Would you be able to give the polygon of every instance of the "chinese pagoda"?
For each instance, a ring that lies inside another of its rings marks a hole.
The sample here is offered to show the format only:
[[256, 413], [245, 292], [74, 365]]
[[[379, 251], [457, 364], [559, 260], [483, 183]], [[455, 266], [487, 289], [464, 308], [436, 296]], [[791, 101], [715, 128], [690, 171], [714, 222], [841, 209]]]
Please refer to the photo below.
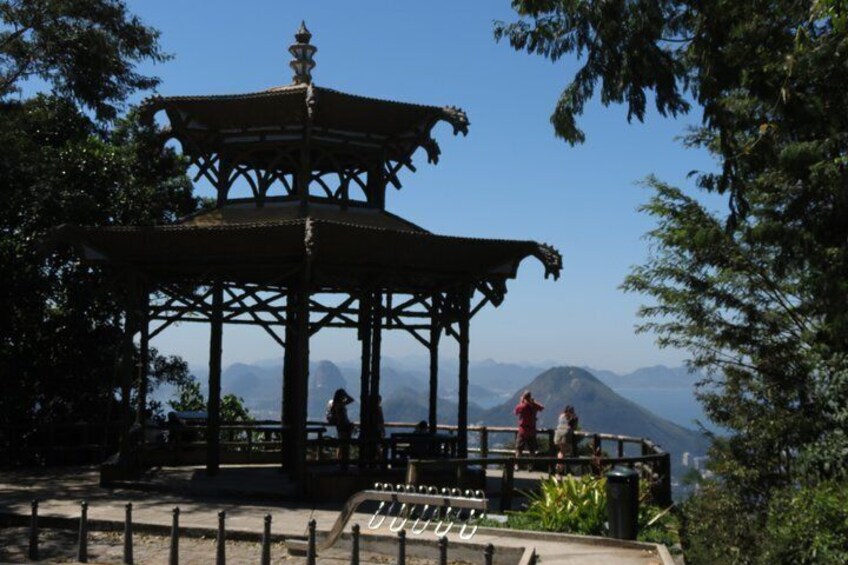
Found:
[[[177, 321], [210, 323], [206, 472], [216, 474], [220, 464], [220, 413], [223, 325], [252, 324], [262, 327], [285, 350], [282, 383], [282, 469], [301, 484], [309, 478], [307, 413], [310, 337], [323, 328], [351, 328], [361, 344], [361, 372], [358, 395], [361, 411], [359, 457], [366, 457], [377, 432], [372, 409], [380, 390], [381, 335], [389, 329], [408, 332], [429, 351], [429, 427], [434, 431], [436, 423], [440, 339], [455, 338], [459, 347], [457, 457], [467, 456], [469, 321], [487, 304], [498, 306], [504, 300], [507, 280], [515, 278], [520, 263], [531, 255], [543, 264], [546, 276], [559, 277], [562, 257], [553, 247], [531, 241], [497, 240], [437, 235], [386, 210], [386, 188], [400, 188], [403, 169], [415, 170], [411, 156], [422, 148], [430, 164], [439, 161], [440, 149], [430, 132], [439, 121], [450, 123], [455, 134], [467, 134], [469, 122], [463, 110], [368, 98], [317, 86], [312, 80], [314, 48], [309, 31], [302, 24], [291, 47], [293, 83], [248, 94], [157, 97], [147, 100], [144, 116], [152, 123], [157, 113], [168, 119], [164, 137], [177, 140], [196, 171], [195, 181], [206, 178], [216, 191], [215, 205], [171, 225], [143, 227], [62, 227], [60, 238], [76, 245], [86, 263], [113, 270], [127, 296], [125, 351], [132, 352], [137, 338], [143, 360], [148, 354], [149, 340]], [[130, 390], [137, 379], [139, 408], [146, 406], [147, 380], [127, 354], [122, 372], [124, 428], [144, 419], [144, 409], [131, 410]], [[248, 197], [235, 197], [233, 186], [250, 187]], [[124, 455], [131, 447], [127, 438], [121, 444]]]

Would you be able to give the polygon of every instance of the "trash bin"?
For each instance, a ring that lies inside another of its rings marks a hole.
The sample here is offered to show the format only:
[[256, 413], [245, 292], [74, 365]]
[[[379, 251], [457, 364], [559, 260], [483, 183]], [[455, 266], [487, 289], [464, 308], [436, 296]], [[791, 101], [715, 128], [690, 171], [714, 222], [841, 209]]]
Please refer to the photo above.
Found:
[[624, 467], [616, 467], [606, 474], [607, 482], [606, 488], [607, 500], [607, 508], [610, 537], [619, 539], [632, 540], [636, 539], [638, 531], [639, 494], [639, 473], [632, 469]]

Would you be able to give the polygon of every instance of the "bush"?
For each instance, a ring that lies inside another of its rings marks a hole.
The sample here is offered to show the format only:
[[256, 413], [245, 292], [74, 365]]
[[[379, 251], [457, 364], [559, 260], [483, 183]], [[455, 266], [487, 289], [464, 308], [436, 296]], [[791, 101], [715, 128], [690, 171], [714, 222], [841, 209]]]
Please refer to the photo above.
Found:
[[547, 531], [576, 533], [590, 535], [602, 535], [606, 533], [607, 527], [605, 479], [592, 476], [576, 477], [569, 475], [561, 479], [549, 478], [540, 481], [538, 490], [527, 495], [529, 502], [525, 511], [511, 514], [509, 520], [510, 527], [522, 527]]
[[682, 513], [681, 539], [687, 565], [712, 565], [716, 563], [725, 563], [729, 565], [744, 565], [756, 563], [755, 549], [760, 546], [763, 524], [758, 513], [748, 505], [740, 494], [721, 484], [707, 481], [703, 483], [699, 492], [684, 503]]
[[766, 527], [767, 538], [762, 561], [766, 563], [821, 564], [848, 564], [848, 486], [844, 483], [827, 482], [815, 486], [784, 490], [771, 500]]
[[[567, 476], [561, 479], [553, 478], [542, 479], [536, 492], [526, 493], [528, 503], [524, 511], [508, 512], [506, 523], [488, 519], [481, 521], [481, 525], [491, 527], [505, 527], [514, 529], [568, 533], [587, 535], [604, 535], [608, 534], [607, 513], [606, 479], [593, 476]], [[640, 484], [639, 541], [665, 544], [671, 548], [679, 543], [679, 524], [675, 514], [651, 504], [649, 484], [643, 480]]]

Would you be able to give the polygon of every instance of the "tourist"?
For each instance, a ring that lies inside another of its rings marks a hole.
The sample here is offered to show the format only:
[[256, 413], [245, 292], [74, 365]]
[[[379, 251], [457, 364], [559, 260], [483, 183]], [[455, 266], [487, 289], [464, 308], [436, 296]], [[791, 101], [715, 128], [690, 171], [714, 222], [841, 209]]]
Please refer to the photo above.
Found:
[[519, 419], [518, 431], [516, 441], [516, 449], [515, 454], [516, 458], [520, 458], [523, 451], [526, 448], [532, 457], [536, 454], [538, 447], [536, 435], [537, 423], [537, 414], [545, 408], [534, 400], [530, 391], [525, 391], [522, 396], [521, 400], [514, 410]]
[[347, 405], [355, 401], [343, 388], [339, 388], [334, 394], [333, 398], [328, 405], [327, 414], [327, 423], [336, 427], [337, 435], [339, 443], [336, 455], [341, 464], [342, 468], [346, 468], [349, 460], [350, 446], [354, 426], [350, 420], [347, 411]]
[[[578, 426], [578, 419], [574, 407], [570, 405], [566, 405], [563, 411], [559, 416], [558, 422], [554, 437], [554, 442], [558, 449], [558, 459], [562, 459], [576, 454], [576, 437], [575, 432]], [[563, 465], [557, 465], [557, 473], [563, 474]]]
[[385, 421], [382, 406], [382, 396], [377, 394], [374, 415], [374, 422], [377, 434], [378, 441], [376, 453], [378, 460], [382, 460], [385, 455], [385, 439], [386, 435], [385, 428]]
[[409, 440], [409, 448], [407, 454], [409, 458], [418, 459], [427, 458], [433, 456], [433, 438], [430, 437], [429, 426], [427, 421], [421, 419], [415, 427]]

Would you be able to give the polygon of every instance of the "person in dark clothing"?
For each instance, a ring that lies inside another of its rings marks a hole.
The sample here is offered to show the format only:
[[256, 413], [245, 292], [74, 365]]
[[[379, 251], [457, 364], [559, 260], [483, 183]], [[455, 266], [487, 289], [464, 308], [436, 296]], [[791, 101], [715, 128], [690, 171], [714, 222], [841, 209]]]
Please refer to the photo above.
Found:
[[382, 406], [382, 396], [377, 394], [374, 415], [374, 423], [377, 435], [378, 442], [377, 446], [376, 455], [378, 460], [382, 460], [384, 458], [386, 451], [384, 441], [386, 436], [384, 416]]
[[520, 403], [515, 407], [514, 412], [519, 418], [518, 434], [516, 440], [516, 450], [515, 454], [516, 458], [520, 457], [524, 449], [527, 449], [531, 456], [535, 455], [538, 449], [538, 445], [536, 436], [537, 422], [537, 414], [545, 407], [534, 400], [530, 391], [526, 391], [522, 396]]
[[340, 388], [334, 394], [333, 398], [330, 402], [327, 411], [327, 423], [336, 427], [339, 444], [336, 455], [340, 462], [342, 467], [346, 468], [349, 460], [350, 450], [350, 444], [354, 428], [353, 424], [350, 420], [347, 411], [347, 406], [355, 401], [344, 389]]

